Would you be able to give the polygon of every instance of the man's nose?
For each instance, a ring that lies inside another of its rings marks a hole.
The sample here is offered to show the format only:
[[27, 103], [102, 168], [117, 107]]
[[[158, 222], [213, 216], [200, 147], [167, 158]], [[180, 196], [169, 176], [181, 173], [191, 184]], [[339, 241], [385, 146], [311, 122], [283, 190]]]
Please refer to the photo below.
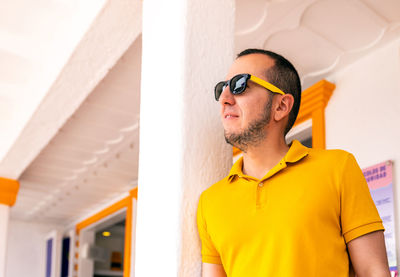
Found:
[[230, 89], [228, 85], [226, 85], [221, 94], [219, 99], [219, 103], [222, 105], [233, 105], [235, 103], [235, 99], [233, 94], [230, 91]]

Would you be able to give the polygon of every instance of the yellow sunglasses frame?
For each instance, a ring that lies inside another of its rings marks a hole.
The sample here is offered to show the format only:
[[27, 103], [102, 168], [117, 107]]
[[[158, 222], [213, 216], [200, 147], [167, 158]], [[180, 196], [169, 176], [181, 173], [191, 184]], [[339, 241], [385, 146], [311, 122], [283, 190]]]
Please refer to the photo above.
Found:
[[282, 91], [282, 90], [270, 83], [253, 75], [249, 74], [250, 76], [250, 80], [275, 93], [282, 94], [280, 95], [285, 95], [286, 93]]

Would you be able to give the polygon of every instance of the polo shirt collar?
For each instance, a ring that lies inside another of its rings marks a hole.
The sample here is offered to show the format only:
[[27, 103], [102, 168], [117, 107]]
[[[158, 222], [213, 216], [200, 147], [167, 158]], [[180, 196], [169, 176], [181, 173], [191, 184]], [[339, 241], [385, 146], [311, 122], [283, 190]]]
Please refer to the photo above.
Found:
[[[290, 146], [289, 150], [281, 161], [281, 162], [276, 165], [267, 175], [269, 177], [273, 175], [282, 169], [286, 167], [286, 163], [295, 163], [303, 158], [308, 155], [310, 148], [303, 146], [298, 140], [294, 140], [289, 146]], [[231, 169], [228, 176], [228, 180], [231, 181], [233, 180], [235, 176], [241, 177], [245, 176], [242, 171], [243, 165], [243, 157], [240, 157], [234, 164]]]
[[295, 163], [303, 158], [308, 155], [310, 148], [307, 147], [301, 144], [298, 140], [294, 140], [291, 144], [289, 150], [285, 156], [284, 159], [285, 162]]
[[228, 179], [231, 180], [232, 180], [234, 176], [237, 176], [242, 177], [244, 175], [242, 171], [243, 165], [243, 157], [240, 157], [233, 165], [228, 176]]

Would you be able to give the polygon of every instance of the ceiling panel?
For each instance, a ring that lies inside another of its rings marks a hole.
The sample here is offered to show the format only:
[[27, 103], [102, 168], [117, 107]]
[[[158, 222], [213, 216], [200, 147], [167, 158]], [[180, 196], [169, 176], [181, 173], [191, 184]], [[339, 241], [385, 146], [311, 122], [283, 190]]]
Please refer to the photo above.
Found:
[[291, 61], [299, 69], [304, 89], [335, 71], [340, 70], [363, 56], [392, 41], [399, 38], [400, 28], [400, 1], [396, 0], [302, 0], [280, 1], [253, 1], [237, 0], [235, 48], [237, 53], [247, 48], [264, 48], [282, 54]]
[[400, 20], [400, 1], [396, 0], [362, 0], [362, 1], [365, 5], [369, 7], [382, 17], [386, 19], [388, 23], [393, 22], [399, 22]]
[[353, 1], [341, 0], [332, 0], [328, 1], [319, 1], [309, 7], [303, 14], [300, 24], [318, 34], [326, 40], [330, 44], [335, 45], [343, 51], [353, 51], [364, 48], [379, 39], [383, 34], [387, 23], [381, 19], [379, 15], [361, 3]]

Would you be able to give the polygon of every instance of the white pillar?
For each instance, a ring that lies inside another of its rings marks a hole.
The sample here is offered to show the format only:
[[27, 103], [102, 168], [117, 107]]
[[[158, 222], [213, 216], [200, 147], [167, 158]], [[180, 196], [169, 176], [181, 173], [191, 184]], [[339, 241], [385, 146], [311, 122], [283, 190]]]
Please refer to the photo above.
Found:
[[200, 276], [200, 244], [197, 233], [196, 222], [196, 210], [200, 192], [226, 175], [230, 169], [232, 149], [224, 142], [222, 126], [219, 117], [219, 104], [214, 101], [213, 89], [216, 82], [224, 78], [233, 59], [234, 39], [234, 0], [179, 0], [173, 1], [154, 0], [144, 1], [143, 24], [143, 43], [140, 132], [139, 181], [136, 250], [136, 277], [157, 276]]
[[8, 231], [10, 212], [10, 206], [14, 205], [17, 195], [19, 188], [19, 182], [16, 180], [0, 177], [0, 277], [5, 277], [6, 271], [6, 256], [8, 235]]
[[6, 258], [7, 242], [8, 228], [10, 208], [8, 205], [0, 204], [0, 277], [5, 277]]

